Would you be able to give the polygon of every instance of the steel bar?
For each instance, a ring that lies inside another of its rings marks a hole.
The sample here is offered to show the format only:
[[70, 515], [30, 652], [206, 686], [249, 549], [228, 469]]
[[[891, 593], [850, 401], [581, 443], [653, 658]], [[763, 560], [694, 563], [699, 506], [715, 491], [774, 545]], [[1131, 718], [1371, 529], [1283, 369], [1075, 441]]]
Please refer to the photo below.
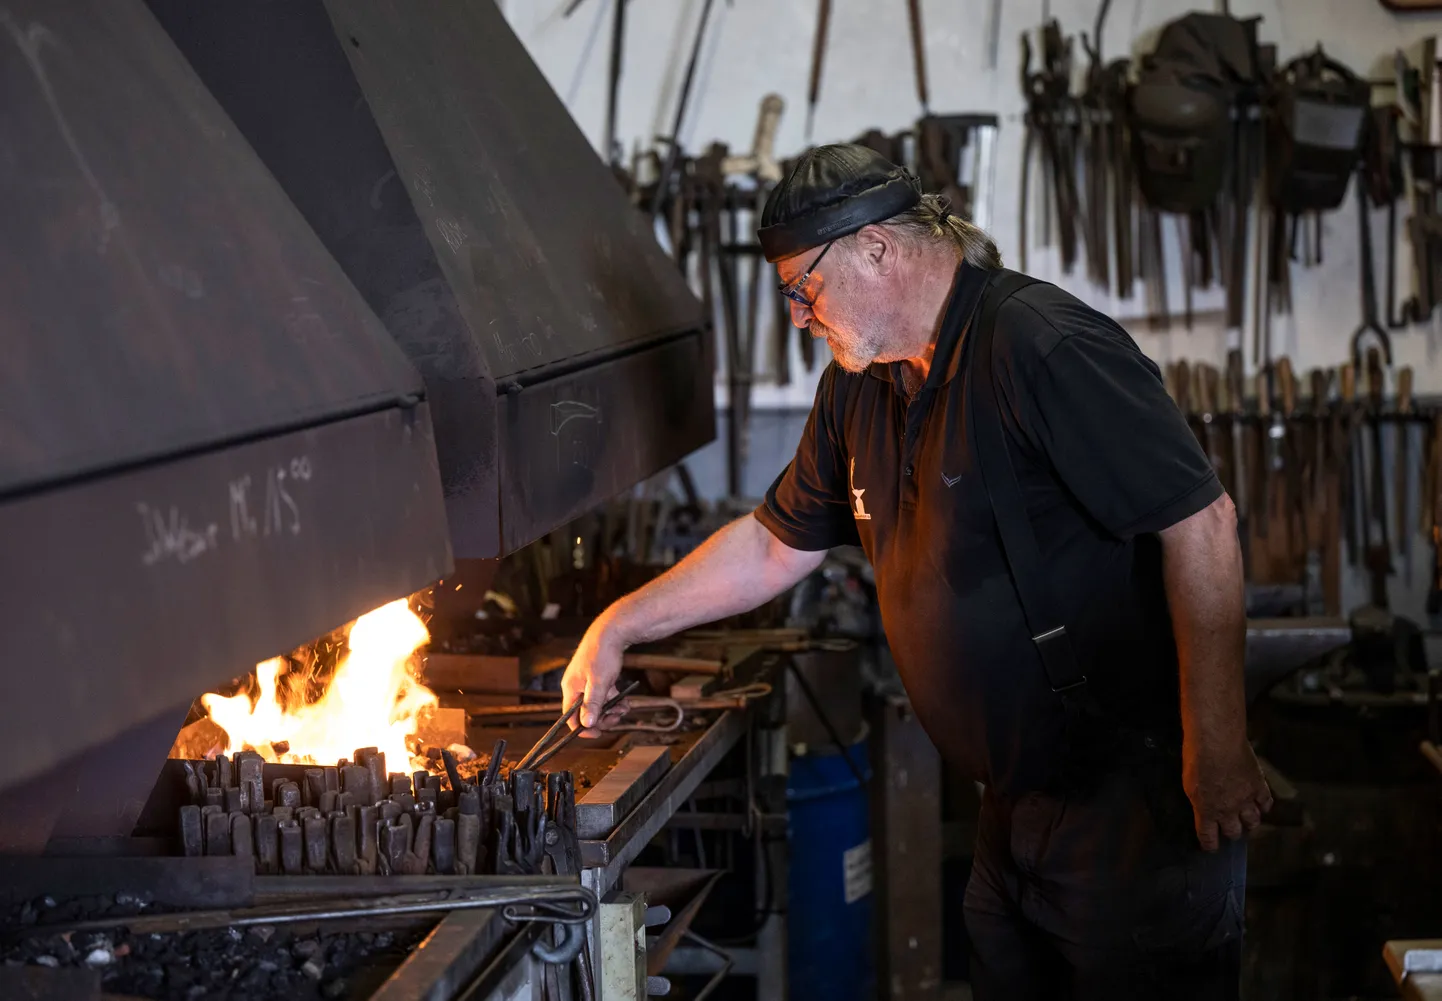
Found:
[[202, 812], [200, 806], [190, 805], [181, 807], [179, 817], [183, 854], [187, 857], [197, 857], [203, 854], [205, 843]]
[[[353, 905], [333, 900], [272, 905], [250, 908], [195, 911], [161, 915], [119, 916], [54, 927], [53, 931], [89, 931], [124, 926], [133, 934], [180, 933], [205, 929], [334, 920], [492, 908], [498, 908], [506, 919], [580, 925], [590, 920], [596, 909], [595, 894], [580, 886], [526, 890], [511, 886], [452, 897], [430, 894], [383, 897]], [[524, 913], [524, 908], [534, 908], [535, 914]]]
[[603, 869], [597, 880], [603, 889], [616, 885], [622, 869], [632, 861], [666, 823], [696, 787], [745, 733], [749, 712], [728, 711], [718, 719], [606, 840], [589, 840], [580, 842], [583, 867]]
[[207, 855], [217, 856], [230, 854], [230, 827], [229, 816], [223, 812], [217, 811], [205, 815], [205, 846]]
[[254, 835], [257, 863], [257, 872], [264, 875], [273, 875], [279, 872], [279, 829], [277, 819], [272, 815], [264, 814], [256, 817]]
[[443, 919], [371, 997], [371, 1001], [430, 1001], [437, 998], [448, 1001], [474, 978], [509, 931], [495, 908], [455, 911]]
[[248, 815], [242, 812], [236, 812], [229, 815], [229, 830], [231, 853], [237, 857], [248, 858], [254, 858], [252, 819]]
[[457, 843], [456, 842], [456, 820], [441, 817], [435, 822], [433, 850], [436, 874], [449, 875], [455, 873]]
[[350, 817], [342, 815], [330, 818], [330, 837], [331, 859], [333, 871], [340, 874], [350, 874], [356, 871], [357, 855], [357, 844], [354, 823]]
[[284, 820], [278, 824], [282, 872], [288, 875], [300, 875], [303, 871], [303, 838], [300, 824], [293, 820]]

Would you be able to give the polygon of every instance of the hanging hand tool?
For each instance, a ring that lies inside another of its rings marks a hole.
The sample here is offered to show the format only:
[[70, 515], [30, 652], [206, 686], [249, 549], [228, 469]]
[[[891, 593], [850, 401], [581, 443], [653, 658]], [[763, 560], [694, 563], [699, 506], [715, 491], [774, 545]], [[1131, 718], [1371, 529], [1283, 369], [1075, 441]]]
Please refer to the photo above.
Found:
[[1002, 6], [1001, 0], [991, 0], [988, 18], [987, 36], [986, 65], [988, 69], [994, 70], [998, 67]]
[[624, 157], [624, 149], [616, 140], [618, 113], [618, 100], [624, 53], [626, 7], [629, 0], [613, 0], [615, 5], [613, 13], [612, 32], [609, 55], [607, 109], [605, 124], [605, 146], [609, 162], [616, 168]]
[[670, 195], [670, 184], [681, 150], [680, 132], [690, 99], [696, 70], [714, 0], [703, 0], [702, 13], [689, 57], [681, 89], [674, 113], [671, 131], [666, 143], [666, 157], [659, 175], [655, 194], [650, 213], [653, 220], [659, 215], [663, 204]]
[[1237, 509], [1239, 522], [1244, 540], [1249, 507], [1249, 492], [1246, 475], [1249, 468], [1244, 462], [1245, 442], [1240, 450], [1237, 444], [1237, 436], [1244, 433], [1244, 377], [1242, 352], [1238, 349], [1231, 349], [1227, 354], [1225, 379], [1227, 406], [1226, 446], [1230, 452], [1232, 473], [1232, 498]]
[[929, 116], [929, 99], [927, 73], [925, 58], [925, 41], [920, 4], [920, 0], [907, 0], [917, 92], [921, 108], [922, 118]]
[[1347, 559], [1349, 566], [1356, 567], [1359, 563], [1361, 536], [1358, 525], [1365, 521], [1364, 503], [1365, 495], [1359, 486], [1354, 444], [1357, 438], [1359, 412], [1356, 403], [1356, 371], [1350, 362], [1339, 365], [1339, 391], [1340, 403], [1333, 416], [1334, 448], [1334, 461], [1341, 466], [1341, 490]]
[[828, 37], [831, 0], [818, 0], [818, 9], [817, 24], [813, 45], [808, 94], [808, 107], [805, 130], [805, 139], [809, 146], [812, 137], [815, 112], [819, 98], [822, 73]]
[[1442, 409], [1432, 416], [1429, 456], [1429, 472], [1424, 507], [1429, 517], [1428, 529], [1434, 548], [1434, 565], [1431, 584], [1426, 603], [1426, 609], [1429, 616], [1435, 619], [1442, 611]]
[[1359, 172], [1354, 188], [1359, 208], [1359, 253], [1361, 273], [1362, 322], [1352, 337], [1352, 362], [1359, 372], [1363, 366], [1363, 345], [1369, 334], [1377, 341], [1388, 368], [1392, 366], [1392, 350], [1389, 336], [1380, 323], [1377, 301], [1370, 218], [1365, 177]]
[[1326, 371], [1314, 370], [1312, 378], [1314, 429], [1314, 470], [1313, 507], [1316, 513], [1310, 537], [1321, 544], [1320, 579], [1325, 614], [1334, 616], [1341, 615], [1341, 537], [1342, 533], [1339, 460], [1335, 453], [1335, 437], [1329, 403], [1331, 376]]
[[1410, 580], [1411, 564], [1411, 525], [1407, 517], [1410, 494], [1410, 448], [1409, 443], [1412, 411], [1413, 371], [1410, 366], [1402, 366], [1397, 373], [1396, 426], [1394, 456], [1394, 488], [1395, 522], [1398, 545], [1397, 552], [1403, 559], [1405, 579]]
[[1225, 489], [1227, 481], [1223, 455], [1220, 445], [1219, 388], [1220, 374], [1214, 366], [1200, 363], [1196, 366], [1197, 395], [1202, 411], [1201, 418], [1204, 428], [1206, 450], [1210, 464]]
[[[1384, 380], [1381, 352], [1376, 348], [1369, 348], [1367, 355], [1368, 404], [1371, 446], [1369, 473], [1371, 495], [1367, 528], [1366, 560], [1371, 582], [1371, 601], [1377, 608], [1389, 608], [1385, 579], [1393, 572], [1388, 529], [1388, 515], [1381, 428]], [[1379, 531], [1377, 542], [1373, 543], [1371, 522], [1375, 521]]]

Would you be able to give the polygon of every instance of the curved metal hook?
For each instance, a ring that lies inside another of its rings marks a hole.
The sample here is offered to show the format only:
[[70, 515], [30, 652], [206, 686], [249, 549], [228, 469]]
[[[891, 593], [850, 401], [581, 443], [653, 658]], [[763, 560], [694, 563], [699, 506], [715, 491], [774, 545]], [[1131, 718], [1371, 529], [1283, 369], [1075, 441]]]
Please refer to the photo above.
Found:
[[558, 945], [551, 944], [548, 940], [549, 936], [544, 934], [533, 944], [530, 952], [544, 963], [555, 965], [569, 964], [578, 956], [585, 940], [585, 930], [582, 924], [564, 924], [560, 926], [563, 936], [562, 942]]
[[1385, 366], [1389, 368], [1393, 366], [1393, 358], [1390, 338], [1386, 332], [1373, 322], [1365, 322], [1354, 334], [1352, 340], [1352, 351], [1356, 373], [1364, 372], [1363, 364], [1364, 358], [1363, 346], [1366, 336], [1369, 332], [1377, 342], [1381, 350]]

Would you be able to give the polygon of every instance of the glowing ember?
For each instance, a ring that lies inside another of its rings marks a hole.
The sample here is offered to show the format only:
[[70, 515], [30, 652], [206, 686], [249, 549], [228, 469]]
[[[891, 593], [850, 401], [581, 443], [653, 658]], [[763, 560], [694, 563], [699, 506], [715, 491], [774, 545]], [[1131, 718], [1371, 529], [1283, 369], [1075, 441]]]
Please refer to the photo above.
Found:
[[[437, 697], [413, 677], [410, 656], [430, 638], [424, 625], [402, 598], [358, 618], [349, 630], [349, 654], [341, 661], [328, 688], [316, 701], [306, 703], [303, 691], [289, 688], [281, 692], [276, 681], [286, 664], [280, 657], [256, 665], [259, 695], [253, 706], [247, 693], [228, 698], [208, 693], [201, 700], [212, 721], [225, 731], [229, 742], [225, 754], [252, 748], [270, 762], [334, 765], [340, 758], [349, 758], [358, 747], [376, 746], [397, 771], [399, 763], [413, 761], [405, 739], [416, 732], [418, 713], [439, 703]], [[277, 753], [273, 744], [289, 744], [285, 752]]]

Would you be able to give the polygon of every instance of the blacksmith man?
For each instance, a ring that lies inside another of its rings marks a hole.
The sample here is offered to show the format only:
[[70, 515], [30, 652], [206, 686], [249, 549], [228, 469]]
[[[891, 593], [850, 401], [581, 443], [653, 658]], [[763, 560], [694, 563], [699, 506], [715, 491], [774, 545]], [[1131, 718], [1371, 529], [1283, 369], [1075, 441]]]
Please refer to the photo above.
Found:
[[964, 903], [975, 997], [990, 999], [1234, 998], [1238, 995], [1246, 832], [1258, 825], [1272, 798], [1245, 735], [1243, 579], [1234, 508], [1151, 363], [1116, 323], [1055, 286], [1004, 271], [994, 242], [921, 189], [909, 173], [862, 146], [833, 144], [806, 153], [767, 200], [758, 236], [769, 260], [777, 263], [794, 324], [826, 339], [835, 360], [824, 372], [797, 454], [754, 513], [730, 524], [667, 574], [607, 609], [588, 631], [563, 680], [566, 702], [584, 691], [587, 726], [616, 686], [623, 649], [755, 607], [809, 575], [831, 547], [860, 544], [873, 564], [886, 633], [915, 710], [948, 763], [986, 785], [974, 864]]

